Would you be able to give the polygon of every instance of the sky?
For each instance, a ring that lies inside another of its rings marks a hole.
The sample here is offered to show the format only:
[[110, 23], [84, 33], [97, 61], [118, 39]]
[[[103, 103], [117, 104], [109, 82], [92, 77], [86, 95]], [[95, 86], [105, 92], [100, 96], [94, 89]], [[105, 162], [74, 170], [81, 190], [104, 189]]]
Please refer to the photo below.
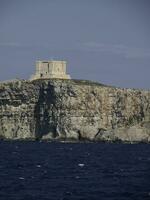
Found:
[[23, 79], [29, 79], [31, 75], [35, 73], [35, 60], [67, 60], [67, 71], [73, 79], [83, 79], [95, 81], [109, 85], [128, 88], [139, 88], [150, 89], [150, 1], [148, 0], [60, 0], [0, 0], [0, 81], [18, 78]]

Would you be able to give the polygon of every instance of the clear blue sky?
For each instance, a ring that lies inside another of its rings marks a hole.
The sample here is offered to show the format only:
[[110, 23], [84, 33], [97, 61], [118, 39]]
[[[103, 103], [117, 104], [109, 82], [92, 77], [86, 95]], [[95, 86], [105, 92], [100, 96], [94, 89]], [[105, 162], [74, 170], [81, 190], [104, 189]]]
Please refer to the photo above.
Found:
[[63, 59], [68, 61], [68, 72], [73, 78], [82, 79], [87, 79], [101, 82], [107, 84], [123, 87], [146, 88], [150, 88], [150, 0], [0, 0], [0, 80], [4, 80], [13, 79], [17, 77], [27, 79], [34, 73], [35, 60]]

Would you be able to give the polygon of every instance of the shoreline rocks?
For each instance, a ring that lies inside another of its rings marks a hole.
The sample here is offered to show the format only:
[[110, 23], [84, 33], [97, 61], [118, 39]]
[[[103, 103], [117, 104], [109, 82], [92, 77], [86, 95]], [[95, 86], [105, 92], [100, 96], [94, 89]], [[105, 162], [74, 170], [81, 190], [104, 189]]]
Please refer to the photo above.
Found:
[[131, 142], [150, 142], [150, 91], [133, 89], [124, 89], [108, 86], [102, 84], [89, 81], [79, 80], [70, 80], [53, 79], [49, 80], [39, 80], [33, 81], [17, 80], [13, 82], [4, 83], [0, 83], [0, 138], [10, 139], [49, 140], [75, 140], [80, 141], [84, 140], [113, 142], [118, 141], [133, 143]]

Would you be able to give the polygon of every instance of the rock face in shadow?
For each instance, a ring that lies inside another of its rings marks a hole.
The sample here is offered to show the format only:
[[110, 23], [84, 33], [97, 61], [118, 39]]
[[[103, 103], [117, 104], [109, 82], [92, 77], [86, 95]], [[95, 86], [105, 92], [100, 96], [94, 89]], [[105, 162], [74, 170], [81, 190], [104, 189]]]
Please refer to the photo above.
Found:
[[130, 89], [123, 89], [106, 86], [101, 84], [88, 81], [74, 80], [56, 80], [51, 80], [21, 81], [8, 82], [0, 84], [0, 138], [9, 139], [36, 139], [38, 140], [43, 139], [82, 140], [86, 139], [94, 141], [113, 141], [136, 142], [150, 142], [150, 91]]

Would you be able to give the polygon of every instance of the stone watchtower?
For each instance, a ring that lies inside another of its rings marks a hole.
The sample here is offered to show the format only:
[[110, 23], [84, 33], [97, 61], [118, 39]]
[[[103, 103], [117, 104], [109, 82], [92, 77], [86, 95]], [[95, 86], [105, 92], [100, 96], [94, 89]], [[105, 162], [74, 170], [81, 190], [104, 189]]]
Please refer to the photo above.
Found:
[[66, 74], [66, 61], [56, 61], [50, 60], [52, 61], [36, 61], [36, 71], [35, 75], [32, 75], [31, 80], [40, 79], [51, 79], [55, 78], [62, 79], [70, 79], [70, 75]]

